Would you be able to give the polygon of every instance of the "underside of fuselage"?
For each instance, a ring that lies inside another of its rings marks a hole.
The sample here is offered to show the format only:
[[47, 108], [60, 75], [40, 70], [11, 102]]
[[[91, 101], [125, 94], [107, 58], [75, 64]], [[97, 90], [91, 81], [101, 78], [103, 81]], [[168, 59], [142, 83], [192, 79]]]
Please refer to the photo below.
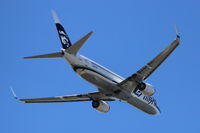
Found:
[[[75, 67], [74, 68], [75, 73], [76, 72], [84, 79], [95, 86], [95, 87], [99, 88], [99, 92], [100, 91], [105, 94], [105, 95], [114, 97], [120, 100], [124, 101], [137, 108], [144, 112], [149, 114], [154, 115], [159, 113], [159, 109], [155, 103], [156, 101], [152, 98], [153, 97], [149, 98], [147, 96], [141, 95], [139, 96], [133, 93], [126, 93], [123, 89], [118, 87], [116, 82], [107, 78], [107, 77], [101, 74], [90, 68], [79, 67], [77, 66]], [[145, 96], [146, 98], [144, 99]], [[150, 99], [152, 100], [149, 100]]]

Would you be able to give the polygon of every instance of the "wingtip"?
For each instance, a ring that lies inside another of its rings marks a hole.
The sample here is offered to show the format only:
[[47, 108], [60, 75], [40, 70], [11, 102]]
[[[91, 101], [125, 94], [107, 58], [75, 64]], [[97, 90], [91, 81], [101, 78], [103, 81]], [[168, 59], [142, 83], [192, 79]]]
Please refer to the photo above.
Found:
[[29, 57], [21, 57], [24, 59], [32, 59]]
[[12, 87], [10, 87], [10, 91], [11, 91], [14, 98], [18, 100], [19, 99], [15, 92], [14, 91]]
[[88, 33], [90, 36], [95, 32], [92, 31]]
[[176, 34], [176, 37], [179, 38], [180, 38], [179, 32], [177, 27], [176, 24], [174, 26]]

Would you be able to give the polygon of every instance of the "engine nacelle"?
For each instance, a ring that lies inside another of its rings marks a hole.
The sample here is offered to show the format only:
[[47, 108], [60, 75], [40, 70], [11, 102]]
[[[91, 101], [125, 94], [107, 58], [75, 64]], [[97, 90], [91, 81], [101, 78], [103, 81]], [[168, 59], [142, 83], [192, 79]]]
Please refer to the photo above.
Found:
[[104, 101], [100, 101], [102, 100], [98, 101], [92, 101], [92, 107], [96, 109], [98, 111], [103, 113], [107, 113], [110, 109], [110, 108], [109, 104]]
[[142, 83], [144, 82], [140, 83], [137, 85], [137, 89], [139, 89], [144, 95], [148, 96], [152, 96], [155, 92], [155, 90], [152, 85], [151, 85], [147, 83]]

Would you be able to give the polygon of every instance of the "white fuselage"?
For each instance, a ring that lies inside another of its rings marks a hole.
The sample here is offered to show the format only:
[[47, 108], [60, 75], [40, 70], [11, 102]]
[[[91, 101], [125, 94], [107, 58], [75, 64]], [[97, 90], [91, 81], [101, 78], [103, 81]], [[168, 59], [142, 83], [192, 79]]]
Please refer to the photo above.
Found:
[[[160, 113], [160, 111], [157, 105], [156, 100], [152, 97], [143, 95], [140, 91], [128, 92], [124, 89], [123, 88], [119, 88], [118, 84], [124, 80], [125, 79], [102, 66], [87, 58], [81, 55], [77, 55], [75, 56], [66, 52], [64, 52], [64, 57], [74, 70], [77, 73], [84, 79], [95, 86], [96, 87], [103, 93], [107, 96], [110, 96], [126, 102], [149, 114], [156, 114]], [[120, 92], [117, 91], [121, 90], [120, 91]]]

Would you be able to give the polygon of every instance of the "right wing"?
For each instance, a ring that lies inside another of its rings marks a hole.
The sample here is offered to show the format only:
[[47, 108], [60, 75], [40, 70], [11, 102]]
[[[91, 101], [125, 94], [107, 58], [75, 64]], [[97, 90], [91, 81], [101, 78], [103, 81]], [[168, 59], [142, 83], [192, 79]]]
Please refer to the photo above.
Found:
[[114, 98], [105, 96], [103, 93], [99, 92], [93, 92], [91, 93], [85, 94], [73, 95], [61, 96], [51, 97], [41, 98], [25, 99], [19, 99], [19, 100], [24, 102], [27, 103], [48, 103], [63, 102], [73, 102], [86, 101], [99, 100], [108, 101], [112, 101], [116, 100]]
[[179, 44], [180, 42], [180, 37], [181, 36], [177, 35], [176, 39], [165, 49], [158, 55], [152, 60], [148, 63], [135, 73], [126, 79], [124, 80], [120, 83], [117, 85], [129, 91], [133, 91], [136, 87], [138, 84], [139, 83], [146, 79], [159, 67], [161, 63], [163, 63], [168, 56], [174, 51]]
[[138, 74], [137, 78], [138, 76], [139, 80], [144, 80], [148, 78], [165, 60], [176, 48], [179, 45], [180, 41], [180, 37], [181, 36], [177, 35], [177, 38], [165, 49], [158, 55], [152, 60], [139, 70], [136, 73], [137, 76]]

